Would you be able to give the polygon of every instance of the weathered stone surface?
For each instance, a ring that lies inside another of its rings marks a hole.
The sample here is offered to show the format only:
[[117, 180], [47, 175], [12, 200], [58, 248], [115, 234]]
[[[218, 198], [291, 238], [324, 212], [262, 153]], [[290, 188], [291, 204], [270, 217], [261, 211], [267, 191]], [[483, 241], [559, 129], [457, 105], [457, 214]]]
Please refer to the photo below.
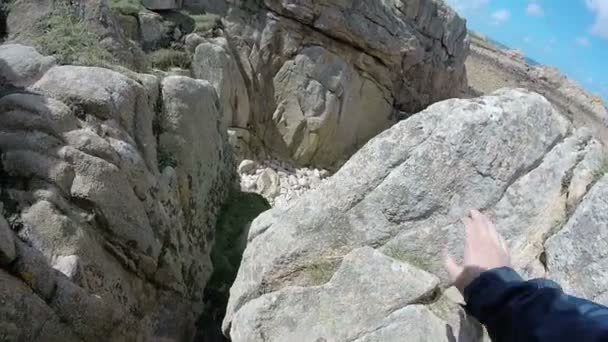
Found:
[[228, 40], [238, 54], [238, 63], [245, 79], [251, 103], [251, 123], [257, 135], [278, 153], [291, 158], [300, 164], [313, 164], [324, 167], [331, 166], [345, 159], [372, 137], [395, 122], [397, 112], [413, 113], [438, 100], [456, 96], [466, 87], [464, 72], [464, 60], [468, 46], [464, 21], [443, 2], [428, 0], [422, 1], [390, 2], [376, 0], [347, 2], [325, 1], [267, 1], [243, 10], [245, 3], [237, 2], [224, 21]]
[[10, 227], [0, 221], [0, 284], [0, 297], [14, 287], [15, 297], [2, 297], [1, 314], [10, 311], [0, 324], [0, 333], [17, 340], [37, 340], [39, 335], [52, 342], [62, 335], [66, 341], [144, 341], [159, 340], [174, 341], [191, 340], [195, 333], [195, 323], [203, 308], [203, 291], [211, 273], [210, 250], [219, 209], [234, 181], [234, 166], [214, 89], [206, 82], [183, 77], [166, 77], [162, 84], [153, 76], [129, 72], [128, 76], [102, 68], [65, 66], [55, 66], [25, 92], [4, 95], [0, 100], [2, 131], [0, 135], [0, 158], [1, 198]]
[[155, 154], [155, 140], [152, 133], [153, 109], [147, 90], [143, 85], [128, 77], [117, 72], [102, 68], [71, 66], [57, 66], [48, 71], [41, 80], [32, 86], [33, 90], [42, 92], [71, 106], [78, 112], [84, 112], [92, 115], [101, 120], [108, 120], [102, 125], [107, 126], [118, 125], [125, 129], [126, 137], [121, 135], [122, 140], [126, 139], [131, 145], [136, 145], [143, 153], [144, 160], [150, 169], [156, 163]]
[[[183, 217], [184, 223], [188, 228], [186, 237], [170, 232], [171, 242], [178, 246], [184, 238], [197, 243], [198, 249], [192, 252], [191, 256], [180, 256], [176, 259], [166, 261], [167, 271], [173, 272], [181, 270], [174, 263], [187, 265], [194, 264], [198, 268], [189, 270], [189, 274], [178, 275], [191, 278], [191, 286], [196, 287], [202, 299], [202, 289], [197, 284], [205, 284], [211, 272], [209, 236], [212, 232], [214, 219], [218, 214], [223, 200], [235, 180], [233, 174], [235, 168], [227, 141], [226, 128], [221, 123], [221, 114], [217, 104], [217, 97], [214, 89], [208, 82], [179, 76], [170, 76], [162, 80], [163, 112], [160, 122], [159, 148], [164, 158], [173, 158], [175, 165], [175, 176], [180, 195], [180, 205], [184, 210]], [[195, 179], [192, 175], [201, 175]], [[213, 197], [207, 196], [214, 193]], [[211, 163], [203, 161], [215, 161]]]
[[28, 286], [18, 279], [12, 276], [3, 270], [0, 270], [0, 310], [0, 335], [4, 341], [34, 341], [42, 339], [51, 342], [76, 342], [82, 340], [75, 335], [65, 323], [61, 322], [60, 318], [47, 306], [43, 299], [34, 294]]
[[249, 123], [250, 109], [248, 93], [243, 77], [236, 63], [225, 38], [217, 38], [203, 43], [197, 46], [193, 58], [192, 68], [194, 77], [201, 79], [207, 80], [213, 85], [217, 92], [223, 111], [223, 117], [225, 125], [229, 127], [247, 128]]
[[[544, 240], [566, 222], [585, 192], [579, 189], [591, 187], [593, 179], [588, 176], [600, 163], [605, 148], [583, 130], [573, 131], [565, 118], [556, 112], [543, 97], [523, 90], [501, 90], [489, 96], [470, 100], [449, 100], [434, 105], [377, 136], [356, 154], [331, 178], [286, 207], [277, 207], [261, 215], [252, 225], [242, 265], [233, 288], [224, 327], [226, 333], [241, 331], [267, 331], [274, 339], [274, 323], [291, 313], [280, 306], [263, 306], [267, 298], [278, 298], [276, 303], [289, 302], [293, 312], [301, 305], [310, 308], [298, 294], [304, 291], [317, 292], [315, 276], [306, 271], [322, 260], [331, 260], [334, 265], [344, 265], [347, 255], [360, 246], [372, 246], [387, 255], [434, 274], [445, 281], [441, 252], [446, 243], [456, 255], [461, 253], [463, 241], [459, 219], [471, 208], [482, 208], [493, 217], [512, 248], [516, 268], [530, 276], [544, 276]], [[423, 313], [406, 306], [405, 312], [414, 311], [423, 318], [428, 307], [437, 317], [428, 321], [443, 321], [456, 336], [473, 336], [472, 341], [480, 340], [479, 328], [444, 312], [452, 310], [454, 301], [444, 294], [435, 304], [421, 303]], [[323, 319], [310, 323], [294, 319], [291, 332], [305, 327], [310, 331], [320, 331], [327, 336], [334, 336], [334, 329], [340, 333], [363, 338], [370, 330], [351, 326], [343, 331]], [[373, 322], [386, 327], [367, 337], [373, 341], [382, 337], [396, 341], [399, 323], [412, 326], [405, 317], [394, 322], [388, 313]], [[254, 329], [248, 317], [265, 317]], [[422, 336], [427, 332], [418, 326], [412, 334]], [[234, 341], [250, 340], [241, 332]]]
[[154, 50], [167, 45], [171, 40], [169, 28], [165, 24], [162, 16], [152, 11], [141, 11], [138, 15], [139, 25], [141, 33], [141, 42], [144, 50]]
[[[433, 294], [439, 282], [438, 278], [405, 263], [392, 259], [369, 247], [354, 250], [343, 258], [342, 263], [329, 282], [319, 286], [303, 288], [289, 288], [266, 295], [249, 302], [239, 311], [231, 328], [230, 335], [233, 340], [238, 341], [252, 340], [252, 336], [266, 336], [266, 341], [283, 341], [324, 340], [341, 341], [356, 340], [363, 335], [363, 331], [381, 330], [386, 323], [381, 321], [390, 314]], [[333, 272], [332, 260], [329, 258], [310, 265], [304, 271], [320, 283], [326, 282]], [[426, 315], [414, 314], [409, 320], [433, 317], [430, 312]], [[446, 340], [445, 336], [437, 341]], [[434, 334], [442, 334], [443, 330]]]
[[584, 198], [566, 225], [547, 240], [545, 246], [548, 275], [562, 286], [569, 293], [598, 302], [604, 305], [608, 304], [608, 287], [606, 250], [608, 215], [606, 210], [608, 189], [608, 176], [603, 175]]
[[268, 168], [268, 169], [263, 170], [256, 182], [257, 192], [261, 194], [267, 198], [274, 198], [280, 194], [280, 181], [277, 173], [272, 169]]
[[35, 82], [49, 69], [55, 64], [55, 59], [52, 57], [43, 56], [37, 52], [34, 48], [16, 44], [4, 44], [0, 46], [0, 75], [9, 82], [19, 87], [27, 87]]

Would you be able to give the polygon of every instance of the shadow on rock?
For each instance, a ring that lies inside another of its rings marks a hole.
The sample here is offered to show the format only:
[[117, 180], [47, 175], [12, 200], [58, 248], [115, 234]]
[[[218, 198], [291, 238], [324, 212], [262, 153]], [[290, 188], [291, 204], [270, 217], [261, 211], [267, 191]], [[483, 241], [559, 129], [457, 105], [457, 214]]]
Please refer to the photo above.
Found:
[[236, 277], [247, 242], [247, 238], [251, 222], [260, 214], [270, 208], [269, 202], [260, 195], [253, 193], [246, 193], [234, 190], [223, 207], [217, 223], [215, 243], [211, 255], [214, 267], [214, 271], [205, 290], [205, 311], [197, 323], [198, 332], [195, 341], [202, 342], [208, 342], [229, 341], [222, 333], [221, 327], [226, 311], [230, 288]]

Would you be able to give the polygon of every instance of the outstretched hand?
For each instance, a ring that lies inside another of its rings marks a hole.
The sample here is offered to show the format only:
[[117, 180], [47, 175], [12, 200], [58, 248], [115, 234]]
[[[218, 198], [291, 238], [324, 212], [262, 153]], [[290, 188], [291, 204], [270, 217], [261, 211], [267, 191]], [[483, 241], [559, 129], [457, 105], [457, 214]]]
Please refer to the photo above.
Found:
[[464, 289], [482, 273], [488, 270], [497, 268], [510, 266], [510, 257], [507, 246], [504, 240], [497, 231], [493, 222], [486, 216], [476, 210], [472, 210], [468, 216], [462, 219], [465, 229], [466, 238], [463, 263], [461, 265], [457, 264], [451, 256], [446, 253], [445, 264], [450, 280], [458, 289], [461, 293], [464, 293]]

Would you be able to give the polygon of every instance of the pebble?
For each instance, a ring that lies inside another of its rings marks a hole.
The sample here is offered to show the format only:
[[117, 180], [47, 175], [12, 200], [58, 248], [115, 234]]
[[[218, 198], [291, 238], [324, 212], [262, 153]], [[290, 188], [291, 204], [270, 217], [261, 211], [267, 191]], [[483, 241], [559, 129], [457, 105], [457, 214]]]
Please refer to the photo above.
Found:
[[[279, 207], [287, 205], [306, 193], [307, 192], [318, 187], [330, 176], [330, 172], [324, 169], [304, 168], [297, 168], [285, 161], [273, 160], [257, 161], [249, 160], [245, 160], [239, 164], [238, 172], [241, 178], [241, 190], [247, 192], [255, 192], [260, 194], [266, 198], [271, 205]], [[278, 177], [277, 186], [274, 189], [268, 184], [273, 177]], [[259, 180], [262, 176], [265, 180]]]

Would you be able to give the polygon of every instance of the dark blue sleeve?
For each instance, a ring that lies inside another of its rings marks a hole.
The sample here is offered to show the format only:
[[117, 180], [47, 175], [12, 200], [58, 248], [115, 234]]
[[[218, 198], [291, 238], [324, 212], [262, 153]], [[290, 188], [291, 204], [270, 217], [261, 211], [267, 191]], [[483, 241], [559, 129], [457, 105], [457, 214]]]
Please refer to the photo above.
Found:
[[581, 342], [608, 341], [608, 308], [589, 301], [564, 294], [560, 286], [550, 280], [540, 279], [525, 281], [513, 270], [509, 268], [499, 268], [482, 273], [478, 278], [465, 288], [464, 294], [467, 312], [485, 325], [493, 342], [550, 342], [572, 341]]

